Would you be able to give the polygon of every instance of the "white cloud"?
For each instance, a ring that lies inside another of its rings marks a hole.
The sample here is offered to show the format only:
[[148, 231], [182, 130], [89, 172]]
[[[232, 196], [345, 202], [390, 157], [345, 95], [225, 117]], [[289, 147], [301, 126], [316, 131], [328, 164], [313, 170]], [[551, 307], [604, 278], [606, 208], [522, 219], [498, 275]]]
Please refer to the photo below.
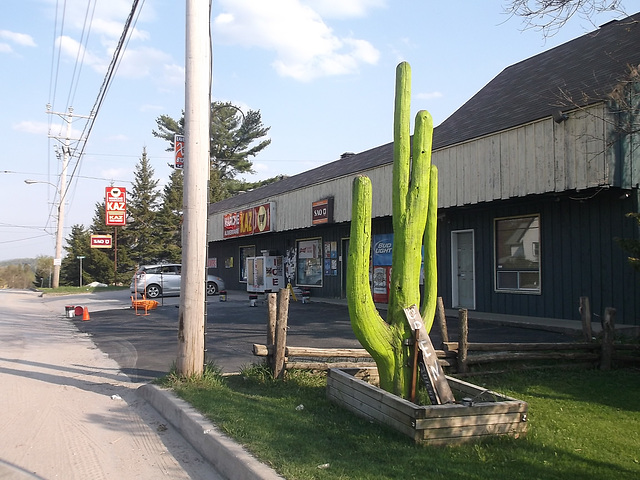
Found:
[[5, 43], [0, 43], [0, 53], [12, 53], [13, 51], [13, 50], [9, 44]]
[[[25, 120], [13, 124], [12, 129], [19, 132], [43, 136], [65, 137], [67, 132], [66, 124], [60, 123], [55, 123], [50, 125], [46, 122], [34, 121], [29, 121]], [[71, 138], [80, 138], [83, 132], [81, 130], [80, 128], [71, 128], [70, 135]]]
[[14, 130], [26, 133], [41, 135], [47, 135], [49, 132], [49, 125], [45, 122], [26, 121], [22, 121], [12, 125], [12, 127]]
[[215, 40], [221, 43], [251, 47], [257, 47], [275, 51], [276, 57], [272, 64], [280, 75], [290, 77], [302, 81], [308, 81], [321, 76], [350, 74], [355, 73], [361, 64], [376, 64], [379, 58], [379, 52], [367, 40], [338, 37], [315, 10], [298, 0], [262, 0], [258, 2], [250, 0], [222, 0], [223, 13], [219, 14], [213, 21]]
[[85, 50], [84, 46], [80, 44], [74, 39], [68, 36], [61, 36], [56, 39], [56, 47], [59, 47], [61, 55], [73, 61], [77, 58], [81, 59], [84, 63], [100, 73], [105, 73], [107, 68], [108, 63], [103, 59]]
[[21, 46], [35, 47], [37, 46], [35, 42], [31, 36], [27, 34], [18, 33], [6, 30], [0, 30], [0, 37]]

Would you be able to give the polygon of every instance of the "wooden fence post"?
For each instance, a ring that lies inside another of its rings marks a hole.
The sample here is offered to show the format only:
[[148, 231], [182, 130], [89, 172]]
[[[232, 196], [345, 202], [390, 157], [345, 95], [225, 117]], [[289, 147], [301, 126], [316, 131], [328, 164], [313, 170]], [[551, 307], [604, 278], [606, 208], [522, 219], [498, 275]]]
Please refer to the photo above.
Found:
[[449, 342], [448, 330], [447, 328], [445, 312], [444, 305], [442, 297], [437, 297], [436, 314], [437, 319], [438, 323], [440, 329], [443, 342]]
[[280, 289], [278, 293], [277, 304], [277, 310], [275, 334], [274, 357], [274, 378], [282, 378], [285, 368], [285, 359], [286, 341], [288, 317], [289, 295], [289, 289]]
[[580, 299], [580, 303], [579, 310], [581, 315], [583, 335], [586, 342], [592, 342], [591, 313], [589, 297], [583, 296]]
[[[277, 293], [268, 293], [267, 296], [268, 320], [267, 325], [267, 334], [266, 345], [268, 349], [270, 345], [275, 349], [275, 333], [276, 329], [277, 307]], [[267, 358], [267, 363], [272, 373], [274, 372], [274, 367], [275, 367], [273, 350], [270, 351], [273, 353], [268, 353]]]
[[611, 370], [613, 351], [613, 346], [615, 323], [616, 309], [609, 307], [605, 309], [605, 313], [602, 322], [602, 348], [600, 370]]
[[468, 313], [467, 309], [459, 309], [459, 318], [460, 330], [458, 346], [457, 367], [458, 373], [467, 373], [467, 361], [468, 339]]

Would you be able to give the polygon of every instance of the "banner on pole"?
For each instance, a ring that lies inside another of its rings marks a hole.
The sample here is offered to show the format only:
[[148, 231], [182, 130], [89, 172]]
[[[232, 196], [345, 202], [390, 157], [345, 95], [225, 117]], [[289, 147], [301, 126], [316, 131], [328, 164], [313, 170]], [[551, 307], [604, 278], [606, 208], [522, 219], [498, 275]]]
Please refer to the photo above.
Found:
[[184, 137], [185, 136], [176, 134], [174, 137], [174, 145], [175, 165], [174, 165], [176, 169], [184, 169]]

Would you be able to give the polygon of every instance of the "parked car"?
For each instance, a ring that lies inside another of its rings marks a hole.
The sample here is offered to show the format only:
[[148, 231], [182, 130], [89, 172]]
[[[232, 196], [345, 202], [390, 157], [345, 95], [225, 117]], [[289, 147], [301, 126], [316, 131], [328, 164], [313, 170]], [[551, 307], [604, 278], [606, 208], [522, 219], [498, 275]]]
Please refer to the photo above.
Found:
[[[180, 295], [181, 281], [181, 264], [161, 264], [157, 265], [146, 265], [140, 267], [133, 277], [130, 286], [130, 290], [132, 294], [144, 295], [149, 299], [153, 299], [162, 296]], [[207, 275], [206, 286], [206, 295], [214, 295], [225, 289], [224, 281], [219, 277], [211, 275]]]

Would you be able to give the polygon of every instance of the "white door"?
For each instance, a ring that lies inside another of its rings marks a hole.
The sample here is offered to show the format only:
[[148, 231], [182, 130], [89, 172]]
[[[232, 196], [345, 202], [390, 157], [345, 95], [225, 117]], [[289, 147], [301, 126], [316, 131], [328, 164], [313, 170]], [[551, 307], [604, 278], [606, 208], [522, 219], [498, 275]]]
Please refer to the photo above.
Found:
[[475, 309], [475, 275], [474, 246], [474, 230], [453, 231], [451, 243], [452, 247], [452, 307], [457, 308], [462, 308]]

